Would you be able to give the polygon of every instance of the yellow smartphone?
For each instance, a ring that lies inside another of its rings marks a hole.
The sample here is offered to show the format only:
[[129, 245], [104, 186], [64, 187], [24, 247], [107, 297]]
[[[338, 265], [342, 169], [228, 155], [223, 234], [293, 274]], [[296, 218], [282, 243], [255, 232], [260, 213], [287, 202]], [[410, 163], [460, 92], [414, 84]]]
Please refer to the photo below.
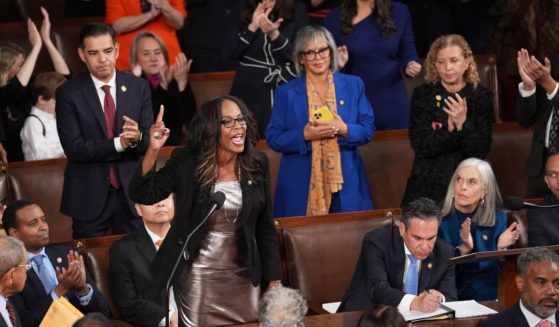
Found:
[[334, 117], [327, 107], [325, 106], [321, 106], [314, 111], [312, 117], [313, 121], [318, 122], [326, 122], [330, 121], [334, 119]]

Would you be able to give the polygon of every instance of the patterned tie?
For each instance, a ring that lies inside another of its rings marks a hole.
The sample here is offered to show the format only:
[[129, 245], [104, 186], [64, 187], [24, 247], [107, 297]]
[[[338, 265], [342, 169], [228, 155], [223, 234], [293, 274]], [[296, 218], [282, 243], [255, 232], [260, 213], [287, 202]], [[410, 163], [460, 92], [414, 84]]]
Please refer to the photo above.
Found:
[[37, 274], [43, 285], [47, 294], [50, 294], [52, 291], [56, 286], [56, 282], [52, 280], [52, 279], [49, 275], [46, 268], [43, 264], [43, 259], [42, 255], [38, 255], [33, 257], [32, 256], [31, 261], [36, 264], [37, 270]]
[[559, 111], [556, 106], [553, 106], [552, 111], [553, 114], [550, 127], [548, 145], [549, 143], [548, 150], [550, 153], [554, 153], [559, 152]]
[[[115, 137], [116, 113], [116, 108], [114, 100], [110, 92], [110, 85], [104, 85], [101, 87], [105, 94], [104, 105], [104, 112], [107, 131], [107, 138], [111, 139]], [[117, 189], [121, 186], [120, 182], [119, 175], [116, 165], [112, 164], [109, 164], [109, 178], [110, 184], [113, 188]]]
[[17, 319], [15, 310], [8, 299], [6, 299], [6, 309], [8, 313], [10, 321], [13, 327], [19, 327], [18, 321]]
[[416, 257], [410, 254], [411, 255], [407, 255], [410, 261], [410, 263], [407, 270], [406, 278], [406, 282], [404, 291], [406, 294], [410, 294], [417, 295], [418, 293], [418, 261]]
[[542, 320], [542, 321], [538, 323], [536, 327], [552, 327], [552, 323], [548, 320]]

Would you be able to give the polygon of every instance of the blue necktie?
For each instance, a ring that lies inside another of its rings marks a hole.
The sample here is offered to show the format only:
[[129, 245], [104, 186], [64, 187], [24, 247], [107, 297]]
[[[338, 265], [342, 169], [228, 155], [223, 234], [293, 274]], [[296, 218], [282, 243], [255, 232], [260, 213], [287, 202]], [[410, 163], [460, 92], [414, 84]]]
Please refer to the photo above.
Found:
[[410, 261], [410, 263], [407, 270], [405, 287], [404, 291], [406, 294], [410, 294], [417, 295], [418, 293], [418, 261], [416, 257], [410, 254], [408, 257]]
[[31, 258], [32, 263], [33, 262], [34, 262], [37, 268], [37, 273], [40, 280], [44, 287], [47, 294], [50, 294], [52, 291], [56, 286], [56, 281], [54, 281], [48, 273], [46, 268], [43, 264], [43, 257], [42, 255], [38, 255]]

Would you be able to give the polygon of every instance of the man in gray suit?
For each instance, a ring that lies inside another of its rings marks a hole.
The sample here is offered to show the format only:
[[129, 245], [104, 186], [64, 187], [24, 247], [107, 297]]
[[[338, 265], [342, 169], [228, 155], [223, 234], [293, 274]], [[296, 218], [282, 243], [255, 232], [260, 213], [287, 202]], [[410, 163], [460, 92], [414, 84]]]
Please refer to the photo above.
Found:
[[14, 327], [21, 326], [17, 313], [8, 298], [11, 295], [21, 292], [25, 285], [27, 273], [26, 272], [31, 267], [25, 254], [25, 249], [23, 243], [14, 237], [5, 236], [0, 238], [0, 271], [0, 327]]

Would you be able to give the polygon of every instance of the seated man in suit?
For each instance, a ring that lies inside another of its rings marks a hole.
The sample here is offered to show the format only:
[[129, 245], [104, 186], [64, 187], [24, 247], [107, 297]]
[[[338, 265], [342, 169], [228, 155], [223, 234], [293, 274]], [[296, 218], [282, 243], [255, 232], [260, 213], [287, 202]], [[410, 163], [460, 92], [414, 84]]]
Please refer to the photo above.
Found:
[[[165, 326], [165, 291], [153, 282], [150, 271], [150, 267], [160, 245], [170, 227], [170, 222], [175, 213], [173, 199], [171, 195], [168, 198], [152, 205], [135, 204], [137, 211], [141, 217], [145, 228], [140, 228], [115, 243], [110, 249], [109, 274], [109, 283], [112, 296], [121, 313], [123, 320], [135, 326]], [[170, 315], [171, 326], [177, 326], [178, 320], [176, 308], [172, 299]]]
[[19, 326], [21, 325], [16, 311], [8, 297], [20, 292], [24, 287], [26, 280], [26, 272], [30, 267], [25, 253], [25, 249], [22, 242], [15, 238], [7, 236], [1, 236], [0, 241], [0, 326], [5, 327]]
[[[553, 208], [536, 208], [527, 210], [527, 216], [529, 223], [527, 230], [528, 232], [529, 247], [538, 246], [543, 246], [559, 244], [559, 220], [556, 219], [559, 215], [559, 207]], [[559, 152], [549, 156], [546, 162], [544, 176], [545, 183], [551, 192], [543, 200], [542, 205], [554, 205], [559, 204]]]
[[52, 301], [64, 296], [79, 310], [84, 313], [93, 312], [100, 312], [106, 315], [109, 313], [107, 303], [88, 274], [81, 255], [67, 247], [49, 245], [49, 227], [45, 215], [40, 207], [32, 201], [26, 200], [16, 200], [8, 205], [4, 211], [3, 220], [3, 227], [8, 235], [16, 237], [24, 243], [27, 257], [33, 267], [27, 273], [28, 278], [23, 291], [11, 297], [15, 307], [21, 318], [22, 326], [38, 326], [51, 305]]
[[382, 304], [396, 307], [400, 310], [412, 310], [424, 312], [431, 312], [436, 310], [441, 302], [456, 300], [457, 296], [454, 265], [448, 265], [448, 260], [453, 257], [453, 248], [441, 239], [436, 239], [441, 217], [440, 209], [431, 199], [421, 198], [411, 202], [403, 207], [400, 227], [388, 226], [372, 231], [365, 235], [360, 256], [353, 278], [338, 310], [338, 312], [368, 310], [375, 304]]
[[557, 311], [559, 304], [559, 289], [558, 285], [559, 281], [559, 256], [555, 253], [545, 248], [530, 248], [525, 252], [518, 256], [516, 266], [516, 284], [520, 292], [520, 298], [519, 302], [510, 308], [500, 313], [493, 315], [480, 326], [488, 327], [495, 326], [528, 327], [547, 327], [556, 326], [559, 321], [559, 317]]

